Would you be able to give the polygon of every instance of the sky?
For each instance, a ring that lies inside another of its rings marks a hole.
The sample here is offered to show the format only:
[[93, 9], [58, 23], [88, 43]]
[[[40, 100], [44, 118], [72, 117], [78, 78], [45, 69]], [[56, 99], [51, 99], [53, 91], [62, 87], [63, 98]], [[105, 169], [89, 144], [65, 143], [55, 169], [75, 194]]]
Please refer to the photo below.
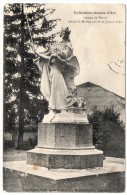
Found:
[[67, 27], [71, 30], [70, 39], [73, 47], [74, 53], [78, 60], [80, 65], [80, 73], [75, 79], [75, 83], [76, 85], [87, 82], [91, 82], [101, 86], [108, 90], [113, 92], [125, 98], [125, 35], [125, 9], [124, 5], [114, 4], [116, 5], [108, 4], [110, 5], [98, 4], [52, 4], [47, 4], [47, 7], [51, 8], [55, 8], [55, 13], [49, 17], [58, 18], [62, 19], [59, 21], [55, 30], [58, 31], [63, 27], [63, 28]]

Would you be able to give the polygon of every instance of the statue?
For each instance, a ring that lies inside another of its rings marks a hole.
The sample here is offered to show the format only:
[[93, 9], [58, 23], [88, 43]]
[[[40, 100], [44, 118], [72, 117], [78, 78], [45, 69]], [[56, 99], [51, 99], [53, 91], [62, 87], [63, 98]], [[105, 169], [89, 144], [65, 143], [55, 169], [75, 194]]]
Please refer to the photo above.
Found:
[[51, 112], [55, 113], [59, 113], [63, 110], [65, 110], [71, 107], [74, 107], [81, 108], [85, 106], [85, 102], [83, 98], [77, 96], [76, 88], [75, 85], [74, 80], [75, 76], [79, 74], [80, 70], [79, 64], [77, 58], [73, 54], [73, 50], [69, 36], [71, 31], [70, 32], [69, 28], [65, 28], [60, 32], [60, 36], [62, 39], [62, 41], [54, 44], [47, 49], [43, 54], [39, 54], [39, 58], [36, 59], [35, 62], [38, 66], [42, 74], [41, 77], [41, 91], [44, 96], [49, 102], [50, 113]]

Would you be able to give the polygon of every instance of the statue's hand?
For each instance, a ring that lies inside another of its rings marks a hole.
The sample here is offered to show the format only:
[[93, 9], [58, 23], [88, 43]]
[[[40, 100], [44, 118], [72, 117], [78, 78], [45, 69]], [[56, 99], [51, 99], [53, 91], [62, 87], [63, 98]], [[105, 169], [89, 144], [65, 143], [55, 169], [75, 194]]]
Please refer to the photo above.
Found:
[[55, 63], [56, 61], [56, 56], [52, 56], [50, 61], [51, 63]]
[[57, 55], [55, 54], [53, 54], [50, 59], [50, 62], [51, 64], [55, 62], [56, 61]]
[[56, 59], [54, 57], [51, 61], [51, 63], [55, 63]]

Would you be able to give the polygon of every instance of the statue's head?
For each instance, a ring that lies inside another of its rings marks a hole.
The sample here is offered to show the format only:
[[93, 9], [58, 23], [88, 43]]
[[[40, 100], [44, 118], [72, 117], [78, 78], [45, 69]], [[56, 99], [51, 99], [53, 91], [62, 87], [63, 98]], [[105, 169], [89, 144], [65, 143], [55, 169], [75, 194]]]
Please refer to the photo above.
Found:
[[68, 27], [64, 29], [62, 27], [62, 29], [60, 33], [60, 38], [61, 36], [63, 40], [68, 41], [69, 40], [69, 36], [71, 32]]

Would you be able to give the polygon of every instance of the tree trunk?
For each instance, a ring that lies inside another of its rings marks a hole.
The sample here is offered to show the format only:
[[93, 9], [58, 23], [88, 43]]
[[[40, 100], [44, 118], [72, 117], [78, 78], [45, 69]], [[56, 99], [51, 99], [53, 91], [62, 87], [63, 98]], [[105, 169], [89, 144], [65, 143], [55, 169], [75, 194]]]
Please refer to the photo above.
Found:
[[21, 21], [21, 48], [20, 46], [21, 52], [21, 67], [20, 72], [21, 76], [20, 83], [20, 90], [19, 105], [19, 126], [17, 134], [17, 138], [16, 149], [22, 149], [23, 136], [24, 130], [24, 97], [23, 99], [24, 95], [23, 96], [24, 92], [24, 14], [23, 3], [22, 5], [22, 11], [21, 16], [22, 14]]

